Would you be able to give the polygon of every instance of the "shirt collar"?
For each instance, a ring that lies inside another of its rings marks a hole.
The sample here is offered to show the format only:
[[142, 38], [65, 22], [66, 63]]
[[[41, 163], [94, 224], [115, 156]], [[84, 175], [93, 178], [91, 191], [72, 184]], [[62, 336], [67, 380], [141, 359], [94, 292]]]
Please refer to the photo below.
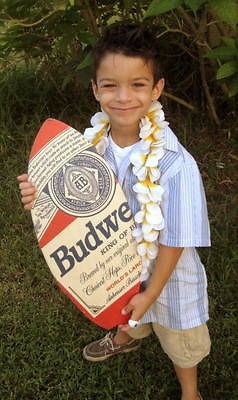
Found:
[[175, 152], [178, 152], [178, 140], [176, 136], [173, 132], [169, 127], [166, 127], [165, 132], [165, 149], [168, 150]]

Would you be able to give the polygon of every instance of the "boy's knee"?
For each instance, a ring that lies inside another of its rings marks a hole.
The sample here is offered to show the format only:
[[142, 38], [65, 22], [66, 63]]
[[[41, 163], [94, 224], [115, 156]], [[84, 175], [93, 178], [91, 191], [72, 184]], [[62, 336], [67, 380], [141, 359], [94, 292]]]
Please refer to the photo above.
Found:
[[211, 345], [208, 329], [206, 324], [201, 325], [190, 329], [182, 330], [174, 330], [162, 327], [158, 324], [153, 324], [153, 328], [160, 341], [162, 347], [164, 351], [172, 361], [173, 363], [182, 368], [191, 368], [197, 365], [204, 358], [209, 354]]

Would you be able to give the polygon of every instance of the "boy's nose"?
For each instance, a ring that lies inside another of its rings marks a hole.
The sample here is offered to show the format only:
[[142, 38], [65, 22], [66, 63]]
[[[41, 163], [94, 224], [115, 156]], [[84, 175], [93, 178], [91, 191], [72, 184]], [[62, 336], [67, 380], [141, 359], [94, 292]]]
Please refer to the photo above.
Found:
[[123, 87], [119, 87], [117, 91], [116, 96], [117, 101], [124, 102], [128, 102], [131, 98], [131, 93], [129, 88]]

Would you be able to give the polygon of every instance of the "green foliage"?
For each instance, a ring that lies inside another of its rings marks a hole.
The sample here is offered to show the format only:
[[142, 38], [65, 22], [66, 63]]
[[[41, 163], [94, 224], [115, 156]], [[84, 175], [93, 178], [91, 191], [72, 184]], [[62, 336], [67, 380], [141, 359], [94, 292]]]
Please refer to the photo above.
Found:
[[220, 19], [226, 22], [235, 28], [237, 24], [238, 20], [238, 4], [236, 0], [208, 0], [210, 1], [202, 0], [153, 0], [150, 4], [148, 9], [146, 13], [145, 12], [145, 17], [149, 17], [159, 15], [165, 13], [183, 5], [188, 7], [195, 12], [201, 7], [199, 6], [206, 4], [211, 6], [213, 10], [217, 15]]
[[165, 13], [174, 9], [183, 3], [183, 0], [170, 0], [172, 1], [164, 0], [153, 0], [149, 6], [149, 7], [144, 17], [146, 18], [158, 15]]
[[215, 13], [221, 20], [226, 22], [235, 28], [238, 22], [238, 4], [236, 0], [208, 0], [210, 1], [202, 0], [153, 0], [150, 4], [146, 13], [145, 14], [145, 18], [158, 15], [165, 13], [174, 9], [180, 6], [184, 5], [188, 7], [195, 12], [199, 9], [200, 6], [206, 4], [212, 7], [212, 8]]
[[217, 79], [225, 79], [226, 83], [228, 87], [230, 97], [235, 96], [238, 92], [238, 40], [231, 38], [227, 37], [223, 37], [224, 45], [216, 48], [207, 53], [207, 57], [212, 58], [219, 60], [220, 66], [217, 71], [216, 76]]
[[118, 1], [106, 0], [98, 3], [96, 0], [72, 1], [65, 0], [49, 1], [40, 0], [36, 2], [29, 0], [13, 0], [7, 1], [1, 0], [0, 20], [3, 24], [3, 29], [0, 35], [0, 69], [21, 62], [39, 64], [39, 68], [45, 72], [50, 78], [58, 76], [62, 76], [61, 83], [55, 82], [60, 89], [65, 89], [68, 83], [75, 79], [81, 82], [82, 86], [88, 86], [91, 72], [87, 69], [91, 62], [88, 53], [98, 37], [103, 26], [108, 25], [116, 21], [129, 18], [135, 21], [141, 19], [141, 13], [143, 9], [141, 1]]
[[[90, 50], [104, 27], [119, 21], [125, 21], [140, 22], [151, 27], [156, 31], [161, 43], [161, 52], [165, 66], [168, 88], [171, 82], [173, 95], [190, 103], [201, 103], [208, 107], [211, 118], [218, 122], [215, 116], [216, 100], [210, 100], [214, 98], [220, 99], [220, 86], [225, 97], [228, 91], [230, 97], [236, 94], [235, 74], [224, 77], [224, 73], [228, 74], [228, 65], [224, 70], [218, 71], [221, 66], [220, 57], [209, 57], [205, 60], [203, 56], [215, 47], [211, 40], [213, 36], [210, 31], [216, 29], [216, 47], [219, 47], [222, 36], [226, 36], [227, 40], [235, 38], [236, 34], [235, 27], [238, 21], [237, 2], [232, 0], [152, 0], [104, 0], [99, 2], [95, 0], [61, 0], [53, 1], [37, 0], [0, 0], [0, 22], [1, 26], [0, 41], [0, 69], [12, 68], [16, 65], [32, 65], [47, 79], [54, 83], [57, 92], [63, 94], [72, 85], [83, 90], [88, 87], [91, 75], [90, 70], [91, 59]], [[222, 63], [236, 61], [231, 56]], [[225, 90], [224, 82], [229, 89]], [[203, 100], [205, 95], [207, 106]], [[230, 67], [236, 68], [232, 63]]]
[[206, 3], [206, 0], [184, 0], [184, 4], [190, 8], [191, 8], [194, 13], [197, 11], [202, 4]]
[[231, 61], [227, 62], [220, 67], [217, 72], [217, 79], [221, 79], [229, 77], [233, 75], [238, 72], [238, 61]]
[[[189, 7], [195, 14], [202, 5], [204, 6], [203, 12], [205, 11], [205, 7], [208, 7], [212, 13], [222, 21], [235, 29], [238, 23], [238, 2], [235, 0], [212, 0], [208, 1], [198, 0], [175, 0], [171, 1], [165, 0], [153, 0], [150, 4], [144, 18], [153, 17], [178, 9], [178, 7], [185, 6]], [[227, 45], [211, 51], [207, 53], [207, 58], [215, 58], [219, 62], [220, 59], [224, 60], [224, 56], [228, 60], [223, 64], [219, 66], [218, 70], [214, 72], [217, 80], [223, 79], [228, 88], [228, 93], [229, 97], [235, 96], [238, 91], [238, 72], [237, 61], [238, 53], [237, 42], [232, 36], [223, 37], [224, 44], [227, 38]], [[193, 20], [190, 15], [184, 14], [184, 11], [182, 10], [184, 17], [185, 15], [186, 23], [189, 19], [189, 24], [192, 31], [188, 32], [197, 42], [206, 40], [205, 36], [201, 37], [201, 32], [204, 32], [204, 20], [205, 12], [202, 13], [203, 18], [199, 19], [198, 25], [196, 25], [198, 16]], [[200, 52], [205, 51], [201, 47]], [[215, 115], [215, 109], [211, 112]], [[230, 34], [236, 34], [230, 31]], [[209, 43], [206, 44], [209, 48]]]
[[226, 23], [231, 25], [235, 29], [238, 23], [238, 4], [237, 0], [210, 0], [209, 3], [210, 3], [212, 8], [215, 13], [221, 20], [226, 22]]

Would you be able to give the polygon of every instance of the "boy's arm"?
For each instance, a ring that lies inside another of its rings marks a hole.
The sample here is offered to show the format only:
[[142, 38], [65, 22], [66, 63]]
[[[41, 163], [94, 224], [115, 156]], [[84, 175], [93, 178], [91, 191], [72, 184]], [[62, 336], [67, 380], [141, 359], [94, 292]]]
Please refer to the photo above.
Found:
[[[159, 296], [172, 273], [175, 268], [183, 250], [183, 248], [171, 247], [160, 245], [157, 259], [152, 272], [147, 288], [141, 293], [134, 295], [126, 307], [123, 308], [122, 313], [127, 314], [131, 312], [131, 316], [130, 319], [138, 321]], [[127, 325], [121, 327], [121, 329], [125, 331], [132, 329]]]

